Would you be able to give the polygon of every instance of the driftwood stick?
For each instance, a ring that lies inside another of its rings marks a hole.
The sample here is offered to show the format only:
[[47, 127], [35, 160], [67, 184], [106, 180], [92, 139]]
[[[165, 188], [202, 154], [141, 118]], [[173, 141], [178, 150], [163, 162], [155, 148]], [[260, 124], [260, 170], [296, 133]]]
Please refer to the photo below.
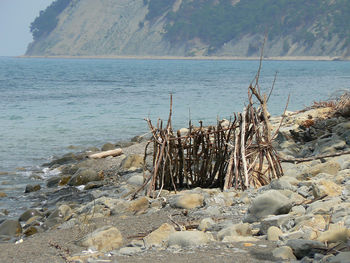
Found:
[[247, 108], [244, 108], [244, 110], [242, 114], [241, 133], [241, 155], [243, 168], [245, 180], [245, 184], [244, 182], [245, 187], [248, 187], [249, 183], [248, 171], [247, 166], [246, 156], [245, 149], [245, 134], [246, 116]]
[[88, 157], [92, 159], [98, 159], [105, 158], [111, 156], [116, 157], [114, 156], [118, 156], [122, 154], [123, 154], [123, 150], [121, 148], [117, 148], [119, 149], [110, 150], [97, 153], [89, 155]]
[[290, 98], [290, 94], [289, 93], [287, 101], [282, 117], [278, 127], [275, 132], [273, 136], [272, 135], [272, 140], [274, 140], [276, 138], [281, 127], [284, 119], [286, 115], [285, 114], [288, 107], [289, 102]]
[[283, 158], [280, 156], [278, 156], [278, 157], [281, 162], [298, 163], [312, 161], [314, 160], [326, 158], [333, 157], [350, 154], [350, 150], [348, 151], [343, 151], [332, 154], [317, 155], [317, 156], [302, 158]]

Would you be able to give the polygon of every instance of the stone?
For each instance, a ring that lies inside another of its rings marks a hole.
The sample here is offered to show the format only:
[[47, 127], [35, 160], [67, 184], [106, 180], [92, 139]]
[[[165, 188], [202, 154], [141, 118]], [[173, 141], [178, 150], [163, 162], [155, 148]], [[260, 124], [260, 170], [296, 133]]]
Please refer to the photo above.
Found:
[[170, 234], [168, 244], [168, 246], [174, 246], [187, 247], [204, 245], [208, 243], [213, 239], [211, 235], [203, 232], [201, 231], [180, 231]]
[[6, 220], [0, 224], [0, 236], [5, 235], [3, 236], [8, 236], [13, 237], [18, 236], [22, 233], [22, 229], [21, 225], [18, 220], [13, 220], [10, 219]]
[[333, 154], [340, 150], [343, 150], [346, 146], [346, 141], [341, 138], [337, 136], [331, 136], [333, 137], [317, 139], [315, 146], [314, 153], [315, 155], [326, 154]]
[[132, 201], [128, 203], [127, 204], [127, 211], [134, 213], [138, 213], [146, 211], [149, 207], [149, 201], [147, 197], [140, 197], [139, 199]]
[[43, 165], [45, 166], [52, 167], [56, 165], [62, 165], [67, 164], [73, 162], [77, 159], [77, 157], [76, 155], [72, 153], [69, 153], [62, 156], [63, 157], [54, 160], [49, 163]]
[[142, 155], [137, 154], [133, 154], [124, 159], [124, 160], [122, 163], [122, 169], [124, 170], [128, 170], [131, 168], [143, 168], [144, 160], [144, 156]]
[[267, 240], [272, 241], [278, 241], [283, 234], [282, 230], [279, 228], [275, 226], [272, 226], [268, 228], [267, 233]]
[[350, 252], [339, 252], [339, 254], [332, 258], [327, 262], [331, 263], [349, 263], [350, 261]]
[[279, 192], [287, 197], [293, 205], [298, 205], [302, 204], [306, 201], [304, 197], [301, 195], [295, 192], [285, 189], [287, 190], [280, 190]]
[[28, 193], [38, 191], [41, 189], [41, 186], [38, 184], [34, 185], [27, 185], [25, 189], [25, 193]]
[[293, 251], [290, 247], [286, 246], [282, 246], [282, 247], [275, 248], [272, 252], [273, 256], [276, 258], [284, 260], [296, 260], [296, 258], [294, 254], [293, 255]]
[[300, 259], [304, 257], [313, 257], [315, 253], [319, 253], [324, 251], [327, 247], [322, 243], [318, 241], [301, 239], [292, 239], [287, 241], [286, 245], [292, 248], [293, 252], [297, 259]]
[[314, 182], [312, 186], [313, 188], [313, 194], [315, 198], [319, 198], [324, 196], [326, 195], [330, 197], [338, 196], [341, 195], [342, 191], [342, 187], [331, 181], [325, 180], [319, 180], [315, 182]]
[[312, 203], [307, 206], [306, 213], [308, 214], [312, 213], [314, 214], [318, 213], [319, 214], [328, 214], [331, 208], [333, 208], [339, 205], [342, 201], [339, 197], [337, 197], [327, 200], [319, 200]]
[[307, 179], [311, 177], [314, 177], [320, 173], [327, 173], [331, 175], [335, 175], [339, 172], [340, 168], [340, 164], [334, 161], [328, 161], [328, 162], [317, 164], [311, 167], [305, 171], [299, 176], [297, 176], [297, 179], [304, 180], [302, 179]]
[[[252, 236], [225, 236], [222, 241], [222, 242], [226, 243], [239, 242], [256, 242], [260, 240]], [[250, 243], [245, 243], [244, 246], [252, 246], [252, 244]]]
[[59, 182], [60, 182], [61, 178], [60, 176], [55, 176], [51, 177], [47, 180], [46, 184], [47, 188], [48, 186], [49, 188], [58, 186]]
[[303, 230], [297, 230], [299, 231], [294, 231], [285, 233], [280, 236], [280, 238], [282, 241], [286, 241], [292, 239], [301, 239], [305, 237], [305, 234]]
[[71, 217], [73, 212], [71, 208], [67, 205], [61, 205], [51, 213], [48, 217], [48, 219], [58, 218], [64, 220], [62, 221], [67, 221]]
[[21, 214], [20, 218], [19, 216], [19, 221], [27, 221], [31, 218], [35, 216], [43, 217], [42, 213], [40, 212], [36, 209], [30, 209]]
[[203, 218], [199, 224], [198, 229], [198, 230], [202, 231], [206, 231], [211, 229], [216, 223], [215, 222], [212, 218], [204, 218], [204, 220]]
[[7, 194], [3, 192], [0, 192], [0, 198], [8, 197], [7, 196]]
[[303, 185], [299, 187], [297, 191], [297, 193], [304, 197], [305, 198], [309, 197], [311, 195], [310, 193], [311, 189], [310, 191], [310, 186]]
[[269, 190], [257, 196], [252, 202], [243, 220], [245, 222], [251, 223], [256, 222], [264, 218], [269, 215], [274, 215], [287, 214], [291, 210], [292, 204], [287, 197], [276, 190]]
[[143, 251], [141, 247], [124, 247], [118, 250], [119, 254], [124, 255], [130, 256], [134, 254], [139, 253]]
[[99, 188], [103, 186], [104, 186], [104, 182], [102, 181], [93, 181], [88, 183], [84, 186], [84, 190], [87, 190]]
[[227, 227], [218, 232], [217, 236], [219, 240], [223, 240], [225, 237], [230, 236], [252, 236], [252, 228], [250, 224], [246, 223], [238, 223], [240, 224], [235, 224]]
[[159, 228], [152, 232], [143, 239], [144, 241], [145, 247], [148, 248], [154, 246], [160, 246], [168, 242], [170, 234], [174, 233], [176, 232], [175, 228], [171, 225], [167, 223], [163, 223]]
[[289, 190], [296, 191], [297, 188], [296, 187], [291, 185], [287, 180], [283, 180], [275, 179], [271, 181], [269, 185], [270, 189], [279, 190]]
[[292, 207], [292, 208], [290, 212], [292, 214], [301, 216], [305, 214], [306, 210], [302, 205], [300, 205], [296, 206]]
[[68, 184], [68, 185], [75, 186], [84, 185], [92, 181], [98, 181], [103, 180], [103, 173], [99, 173], [92, 169], [87, 168], [89, 169], [80, 168], [72, 177], [69, 181]]
[[297, 230], [301, 229], [303, 227], [310, 227], [315, 230], [318, 231], [323, 231], [326, 227], [327, 224], [326, 221], [322, 215], [316, 214], [317, 215], [312, 215], [302, 216], [296, 219], [295, 221], [296, 225], [294, 229]]
[[270, 216], [262, 220], [260, 226], [260, 232], [263, 234], [267, 234], [268, 230], [271, 226], [279, 227], [281, 229], [285, 231], [290, 230], [294, 225], [294, 219], [292, 215], [288, 214], [284, 215], [282, 215]]
[[144, 179], [142, 175], [136, 174], [138, 175], [131, 176], [127, 181], [127, 183], [132, 185], [139, 186], [143, 185], [144, 181]]
[[26, 230], [25, 228], [24, 235], [28, 237], [29, 236], [33, 235], [39, 232], [37, 227], [33, 226], [28, 227]]
[[40, 225], [40, 222], [42, 218], [42, 216], [34, 216], [30, 218], [26, 221], [25, 226], [34, 225]]
[[341, 242], [346, 244], [350, 237], [350, 229], [347, 228], [340, 225], [331, 225], [329, 229], [329, 230], [326, 231], [321, 233], [317, 240], [321, 242], [334, 243]]
[[89, 249], [97, 250], [101, 252], [105, 252], [113, 250], [118, 248], [122, 246], [123, 244], [123, 238], [120, 232], [116, 227], [110, 226], [106, 226], [96, 230], [90, 234], [89, 234], [82, 239], [78, 244], [83, 247], [85, 247]]
[[67, 185], [69, 181], [72, 177], [72, 175], [62, 175], [60, 180], [58, 184], [59, 186], [63, 186]]
[[280, 183], [281, 182], [287, 182], [291, 185], [293, 186], [297, 186], [300, 181], [295, 178], [296, 177], [290, 176], [285, 175], [279, 178]]
[[116, 145], [111, 143], [107, 143], [103, 145], [101, 149], [101, 151], [106, 151], [113, 150], [117, 147], [114, 146]]
[[182, 193], [184, 194], [179, 194], [172, 197], [174, 198], [170, 201], [169, 201], [171, 206], [176, 208], [187, 209], [192, 209], [197, 208], [203, 206], [204, 198], [205, 197], [201, 194], [194, 194], [196, 193], [191, 194], [187, 193]]

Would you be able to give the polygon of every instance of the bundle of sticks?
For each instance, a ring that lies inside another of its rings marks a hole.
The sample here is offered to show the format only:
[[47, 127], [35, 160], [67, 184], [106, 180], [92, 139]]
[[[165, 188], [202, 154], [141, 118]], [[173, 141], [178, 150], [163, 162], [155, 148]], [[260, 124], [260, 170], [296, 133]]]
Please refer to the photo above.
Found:
[[[147, 158], [152, 157], [152, 165], [148, 173], [144, 172], [144, 184], [137, 192], [146, 187], [146, 195], [151, 196], [159, 195], [162, 189], [173, 190], [200, 187], [219, 187], [224, 190], [232, 188], [244, 190], [250, 187], [258, 187], [268, 184], [271, 180], [283, 176], [283, 171], [277, 153], [271, 144], [277, 130], [273, 136], [267, 108], [268, 96], [261, 94], [258, 82], [260, 67], [253, 86], [252, 82], [248, 89], [248, 104], [241, 113], [237, 113], [227, 122], [218, 121], [216, 126], [204, 126], [200, 120], [198, 127], [194, 127], [190, 121], [189, 126], [185, 133], [180, 131], [175, 132], [172, 126], [172, 95], [170, 99], [170, 113], [165, 127], [163, 127], [163, 121], [158, 119], [156, 126], [153, 125], [150, 119], [146, 120], [153, 136], [145, 148], [145, 165], [147, 162]], [[152, 154], [147, 154], [149, 145], [153, 145]], [[147, 171], [146, 164], [143, 171]]]

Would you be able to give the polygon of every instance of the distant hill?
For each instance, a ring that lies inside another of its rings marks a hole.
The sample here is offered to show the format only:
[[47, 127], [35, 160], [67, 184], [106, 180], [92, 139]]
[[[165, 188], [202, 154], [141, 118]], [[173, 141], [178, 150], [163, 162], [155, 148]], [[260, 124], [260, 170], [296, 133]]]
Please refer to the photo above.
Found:
[[319, 56], [350, 57], [350, 5], [349, 0], [205, 0], [65, 0], [56, 0], [40, 14], [30, 26], [34, 41], [28, 47], [26, 55], [59, 56], [115, 56], [122, 55], [145, 56], [238, 56], [243, 57], [258, 56], [264, 34], [269, 34], [264, 56]]

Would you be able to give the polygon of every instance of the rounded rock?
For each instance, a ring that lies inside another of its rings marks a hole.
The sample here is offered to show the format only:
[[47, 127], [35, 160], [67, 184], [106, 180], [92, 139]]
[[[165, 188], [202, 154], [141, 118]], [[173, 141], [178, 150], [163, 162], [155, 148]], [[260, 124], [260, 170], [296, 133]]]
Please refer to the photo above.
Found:
[[283, 233], [279, 228], [275, 226], [271, 226], [267, 231], [267, 240], [272, 241], [278, 241], [280, 237], [281, 235], [282, 237]]
[[103, 151], [114, 150], [115, 148], [115, 144], [109, 143], [107, 143], [103, 145], [101, 149]]
[[103, 176], [102, 176], [96, 171], [92, 169], [85, 169], [81, 168], [74, 174], [70, 180], [69, 179], [68, 185], [73, 186], [85, 185], [86, 184], [89, 182], [94, 181], [99, 181], [103, 179]]
[[296, 260], [296, 258], [294, 254], [293, 255], [293, 251], [290, 247], [286, 246], [282, 246], [282, 247], [275, 248], [272, 252], [273, 256], [279, 259], [286, 260]]
[[81, 246], [92, 249], [97, 249], [98, 251], [105, 252], [113, 250], [118, 248], [122, 246], [123, 242], [123, 238], [120, 232], [116, 227], [110, 226], [105, 226], [94, 231], [93, 233], [89, 234], [80, 241], [79, 244]]
[[38, 191], [42, 188], [41, 187], [38, 183], [37, 185], [27, 185], [25, 189], [25, 193], [28, 193]]
[[188, 209], [192, 209], [197, 208], [203, 206], [204, 199], [203, 195], [199, 194], [180, 194], [175, 196], [173, 201], [171, 202], [171, 206], [176, 207], [174, 208]]
[[0, 237], [1, 235], [13, 237], [18, 236], [22, 233], [22, 228], [18, 220], [6, 220], [0, 224]]
[[211, 235], [205, 233], [201, 231], [179, 231], [181, 232], [176, 232], [171, 234], [169, 237], [168, 245], [171, 246], [178, 245], [176, 246], [184, 247], [197, 246], [206, 244], [210, 242], [212, 238]]
[[36, 216], [43, 217], [42, 212], [41, 214], [38, 210], [34, 209], [30, 209], [21, 214], [20, 218], [19, 216], [19, 221], [27, 221], [31, 218], [32, 218]]

